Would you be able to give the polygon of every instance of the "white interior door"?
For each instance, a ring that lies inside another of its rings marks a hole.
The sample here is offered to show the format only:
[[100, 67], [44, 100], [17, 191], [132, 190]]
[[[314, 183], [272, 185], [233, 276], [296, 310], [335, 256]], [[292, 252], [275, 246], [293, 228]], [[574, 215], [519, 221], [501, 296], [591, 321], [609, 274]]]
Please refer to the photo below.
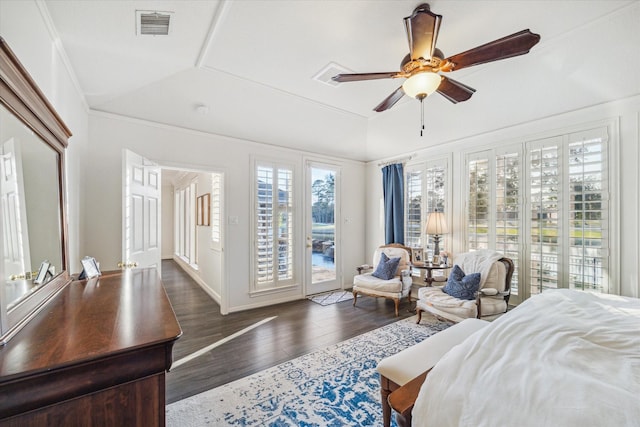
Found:
[[26, 215], [24, 186], [22, 172], [22, 162], [19, 144], [12, 137], [2, 145], [2, 154], [0, 160], [0, 194], [2, 210], [2, 219], [4, 247], [3, 253], [4, 257], [4, 272], [7, 276], [24, 274], [32, 269], [30, 255], [27, 219]]
[[159, 166], [153, 162], [129, 150], [124, 150], [123, 159], [123, 263], [129, 267], [156, 267], [161, 274], [161, 247], [160, 243], [161, 211], [161, 171]]
[[4, 292], [3, 301], [15, 302], [35, 285], [31, 280], [21, 279], [11, 280], [10, 276], [19, 276], [31, 271], [30, 247], [22, 166], [22, 158], [19, 141], [12, 138], [2, 144], [2, 153], [0, 157], [0, 202], [1, 208], [3, 245], [2, 252], [3, 259], [2, 272], [4, 279], [1, 283], [6, 283], [2, 290]]
[[324, 164], [309, 162], [306, 169], [307, 181], [307, 203], [306, 258], [307, 283], [306, 290], [307, 295], [341, 289], [340, 260], [340, 230], [339, 189], [340, 177], [339, 170], [336, 166]]

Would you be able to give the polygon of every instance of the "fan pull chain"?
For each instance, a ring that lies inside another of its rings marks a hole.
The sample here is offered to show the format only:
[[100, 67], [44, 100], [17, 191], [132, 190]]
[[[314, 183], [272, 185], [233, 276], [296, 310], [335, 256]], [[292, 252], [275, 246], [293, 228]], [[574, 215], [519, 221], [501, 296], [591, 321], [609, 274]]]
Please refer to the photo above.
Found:
[[420, 99], [421, 111], [421, 129], [420, 134], [421, 138], [423, 136], [423, 132], [425, 128], [424, 123], [424, 106], [423, 99], [424, 98]]

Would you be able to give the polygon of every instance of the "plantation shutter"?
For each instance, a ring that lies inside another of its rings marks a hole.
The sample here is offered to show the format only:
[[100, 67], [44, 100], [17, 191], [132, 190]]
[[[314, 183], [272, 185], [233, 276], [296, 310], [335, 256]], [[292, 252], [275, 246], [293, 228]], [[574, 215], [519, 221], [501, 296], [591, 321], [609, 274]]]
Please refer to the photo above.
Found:
[[568, 189], [569, 265], [569, 287], [604, 292], [608, 289], [607, 277], [609, 248], [608, 243], [608, 209], [609, 199], [607, 147], [608, 138], [606, 129], [598, 129], [589, 131], [570, 134], [568, 144]]
[[255, 231], [254, 290], [262, 290], [289, 285], [293, 278], [293, 168], [273, 165], [260, 164], [256, 166], [255, 197]]
[[293, 171], [290, 169], [278, 169], [278, 191], [277, 200], [278, 222], [277, 226], [278, 236], [278, 277], [279, 281], [293, 279], [293, 179]]
[[[427, 164], [427, 168], [425, 172], [426, 193], [425, 202], [426, 214], [437, 211], [448, 214], [447, 209], [447, 163], [444, 161], [434, 161]], [[450, 250], [448, 236], [447, 234], [440, 236], [440, 242], [439, 246], [441, 250]], [[429, 235], [429, 246], [433, 248], [433, 237]], [[423, 222], [422, 226], [424, 229], [425, 225]], [[426, 222], [427, 216], [424, 217]]]
[[511, 292], [513, 296], [518, 296], [518, 282], [520, 253], [522, 249], [521, 239], [522, 215], [521, 180], [522, 171], [520, 154], [511, 150], [497, 154], [495, 158], [496, 163], [495, 210], [496, 214], [495, 229], [496, 242], [495, 249], [514, 261], [514, 271], [511, 284]]
[[223, 173], [212, 173], [212, 181], [211, 204], [210, 208], [211, 224], [211, 234], [212, 246], [215, 248], [220, 248], [222, 236], [222, 191]]
[[559, 271], [562, 253], [562, 248], [559, 244], [562, 238], [560, 201], [562, 199], [561, 166], [562, 162], [561, 153], [562, 137], [556, 137], [532, 143], [529, 150], [530, 218], [530, 261], [529, 278], [531, 295], [537, 294], [546, 289], [559, 287]]
[[608, 127], [602, 127], [542, 139], [514, 146], [468, 154], [466, 159], [468, 186], [466, 214], [467, 218], [467, 251], [489, 248], [497, 250], [513, 260], [516, 268], [512, 280], [512, 292], [516, 303], [547, 289], [572, 288], [609, 293], [610, 262], [609, 257], [611, 240], [609, 224], [609, 164]]
[[609, 202], [607, 128], [599, 128], [534, 142], [530, 146], [531, 258], [530, 278], [532, 295], [549, 288], [567, 287], [608, 293], [609, 245]]
[[256, 287], [260, 288], [275, 281], [273, 274], [274, 268], [273, 256], [274, 250], [273, 213], [273, 196], [274, 172], [272, 168], [258, 166], [256, 174], [257, 178], [256, 193], [256, 240]]
[[422, 170], [412, 170], [408, 169], [405, 173], [406, 184], [405, 231], [405, 245], [414, 248], [419, 248], [423, 247], [423, 220], [422, 211], [423, 207], [422, 203], [423, 197], [422, 193], [423, 189], [423, 174]]
[[478, 155], [468, 158], [467, 163], [468, 188], [467, 207], [467, 249], [470, 251], [481, 249], [488, 249], [490, 242], [490, 225], [491, 199], [489, 159], [486, 154], [480, 153]]
[[[405, 244], [410, 247], [426, 249], [427, 240], [425, 240], [425, 227], [428, 214], [437, 210], [447, 214], [448, 178], [448, 158], [442, 158], [405, 168], [405, 187], [406, 191], [405, 204]], [[447, 246], [447, 235], [443, 235], [440, 241], [440, 247], [443, 251]]]

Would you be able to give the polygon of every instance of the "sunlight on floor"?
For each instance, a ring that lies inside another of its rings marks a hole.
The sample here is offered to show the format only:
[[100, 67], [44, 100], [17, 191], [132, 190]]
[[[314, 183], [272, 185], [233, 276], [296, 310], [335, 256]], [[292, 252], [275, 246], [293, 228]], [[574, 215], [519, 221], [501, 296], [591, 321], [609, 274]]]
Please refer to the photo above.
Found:
[[171, 369], [174, 369], [210, 351], [215, 348], [240, 336], [259, 326], [268, 322], [276, 318], [277, 316], [266, 318], [252, 325], [237, 332], [214, 343], [176, 361], [172, 364]]

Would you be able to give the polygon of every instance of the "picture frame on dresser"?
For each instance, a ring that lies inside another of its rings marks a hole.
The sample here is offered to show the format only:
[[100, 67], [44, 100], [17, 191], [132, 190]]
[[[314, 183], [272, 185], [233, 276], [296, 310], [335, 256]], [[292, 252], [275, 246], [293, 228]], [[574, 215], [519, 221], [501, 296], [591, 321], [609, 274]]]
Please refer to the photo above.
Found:
[[78, 278], [80, 280], [88, 279], [100, 276], [101, 272], [99, 267], [99, 263], [94, 258], [89, 256], [85, 256], [81, 261], [83, 268], [82, 272]]
[[46, 260], [41, 263], [41, 264], [36, 277], [33, 281], [34, 284], [42, 284], [46, 282], [50, 273], [50, 270], [51, 264]]
[[411, 251], [411, 256], [412, 262], [423, 262], [424, 258], [424, 252], [423, 248], [412, 248]]

